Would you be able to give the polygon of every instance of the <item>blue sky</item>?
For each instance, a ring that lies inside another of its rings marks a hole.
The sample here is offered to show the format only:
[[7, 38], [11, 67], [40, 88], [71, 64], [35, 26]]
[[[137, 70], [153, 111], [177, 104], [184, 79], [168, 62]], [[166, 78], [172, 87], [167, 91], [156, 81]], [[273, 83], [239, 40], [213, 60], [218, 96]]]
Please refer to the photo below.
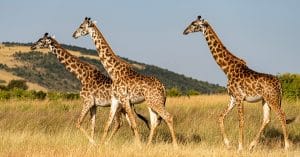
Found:
[[299, 50], [300, 42], [300, 8], [300, 1], [294, 0], [285, 1], [281, 0], [254, 0], [250, 1], [228, 0], [224, 1], [208, 0], [204, 1], [198, 0], [188, 0], [184, 1], [174, 0], [160, 0], [144, 1], [138, 0], [116, 1], [88, 0], [82, 1], [74, 0], [70, 1], [54, 0], [48, 1], [28, 0], [24, 1], [10, 0], [0, 0], [0, 41], [34, 42], [46, 32], [54, 34], [59, 42], [94, 49], [94, 45], [89, 37], [80, 38], [76, 40], [72, 38], [72, 34], [82, 21], [84, 17], [88, 16], [97, 21], [98, 26], [109, 42], [116, 54], [137, 61], [159, 66], [187, 76], [225, 86], [227, 79], [214, 60], [201, 33], [195, 33], [184, 37], [182, 33], [186, 26], [199, 15], [209, 21], [227, 48], [238, 57], [243, 58], [252, 69], [265, 73], [276, 74], [288, 72], [293, 73], [300, 73], [300, 54]]

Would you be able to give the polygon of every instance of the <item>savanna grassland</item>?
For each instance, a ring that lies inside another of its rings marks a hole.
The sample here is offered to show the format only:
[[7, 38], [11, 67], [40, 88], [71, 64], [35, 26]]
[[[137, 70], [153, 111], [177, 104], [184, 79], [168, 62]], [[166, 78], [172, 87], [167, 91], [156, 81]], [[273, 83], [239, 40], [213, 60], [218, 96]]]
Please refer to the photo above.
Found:
[[[71, 101], [61, 100], [52, 101], [48, 100], [6, 100], [0, 102], [0, 156], [105, 156], [120, 156], [124, 157], [129, 156], [157, 156], [161, 157], [202, 156], [300, 156], [300, 123], [298, 119], [288, 125], [289, 137], [294, 146], [286, 153], [283, 148], [282, 133], [281, 127], [273, 112], [271, 122], [266, 129], [256, 150], [251, 153], [246, 150], [240, 154], [236, 153], [238, 129], [237, 113], [236, 108], [230, 113], [225, 122], [226, 129], [233, 145], [231, 150], [225, 149], [222, 140], [217, 121], [218, 116], [228, 103], [229, 97], [225, 95], [202, 95], [204, 96], [182, 97], [167, 98], [167, 108], [174, 116], [174, 121], [176, 133], [179, 144], [179, 148], [176, 149], [172, 147], [170, 134], [165, 123], [161, 123], [157, 130], [153, 143], [149, 148], [144, 145], [140, 149], [134, 143], [133, 134], [126, 121], [123, 121], [123, 125], [119, 131], [109, 144], [103, 145], [91, 146], [88, 141], [83, 135], [75, 126], [76, 121], [81, 109], [82, 101], [78, 100]], [[259, 129], [262, 119], [262, 107], [260, 103], [251, 104], [245, 103], [245, 149], [247, 147]], [[109, 108], [98, 108], [96, 122], [96, 140], [99, 144], [99, 138], [102, 134], [103, 126], [108, 114]], [[289, 119], [300, 114], [300, 102], [293, 102], [283, 101], [283, 107]], [[138, 119], [139, 130], [142, 135], [143, 143], [146, 141], [149, 132], [145, 125]], [[141, 104], [136, 107], [137, 112], [141, 113], [149, 118], [148, 111], [145, 105]], [[89, 122], [87, 117], [84, 124], [84, 128], [89, 128]]]

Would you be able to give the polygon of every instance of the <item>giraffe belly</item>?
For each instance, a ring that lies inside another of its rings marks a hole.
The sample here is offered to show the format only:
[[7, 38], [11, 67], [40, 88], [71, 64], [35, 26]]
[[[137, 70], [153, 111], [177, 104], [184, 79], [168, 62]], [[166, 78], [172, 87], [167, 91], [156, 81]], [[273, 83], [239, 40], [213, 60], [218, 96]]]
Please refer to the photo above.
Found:
[[96, 106], [106, 107], [110, 107], [111, 105], [111, 100], [100, 100], [98, 99], [97, 101], [97, 98], [95, 102]]
[[133, 104], [138, 104], [143, 102], [144, 100], [145, 102], [145, 98], [143, 96], [140, 96], [136, 97], [130, 98], [130, 103]]
[[254, 103], [262, 100], [262, 96], [246, 96], [245, 99], [245, 101], [252, 103]]

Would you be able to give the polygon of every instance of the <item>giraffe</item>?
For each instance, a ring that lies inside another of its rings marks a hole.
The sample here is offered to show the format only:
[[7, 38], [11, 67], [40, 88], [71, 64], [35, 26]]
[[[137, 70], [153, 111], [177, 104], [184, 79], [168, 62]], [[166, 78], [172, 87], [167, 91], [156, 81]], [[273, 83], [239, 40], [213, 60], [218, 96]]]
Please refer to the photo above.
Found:
[[[34, 50], [38, 48], [48, 49], [49, 48], [53, 54], [55, 54], [59, 61], [65, 66], [67, 70], [74, 74], [80, 81], [82, 86], [81, 88], [80, 95], [84, 102], [82, 110], [80, 115], [77, 121], [76, 127], [82, 131], [84, 135], [88, 138], [90, 143], [95, 144], [94, 137], [96, 110], [97, 106], [104, 107], [109, 107], [110, 105], [112, 80], [108, 77], [104, 75], [94, 66], [88, 63], [80, 61], [77, 57], [73, 55], [66, 50], [52, 37], [48, 36], [48, 33], [45, 33], [45, 35], [32, 45], [31, 49]], [[121, 113], [125, 114], [125, 111], [123, 109], [119, 108], [116, 115], [115, 124], [113, 131], [109, 139], [110, 140], [115, 133], [121, 126]], [[86, 115], [90, 110], [91, 120], [91, 136], [86, 131], [81, 125]], [[139, 114], [136, 115], [145, 122], [149, 129], [148, 123], [146, 118]]]
[[73, 34], [73, 36], [75, 39], [82, 36], [90, 35], [96, 47], [101, 62], [111, 78], [113, 82], [112, 102], [110, 115], [106, 125], [104, 133], [102, 137], [101, 141], [104, 141], [107, 132], [115, 113], [115, 108], [120, 104], [122, 105], [129, 117], [130, 121], [132, 125], [131, 126], [134, 131], [135, 140], [140, 146], [140, 138], [139, 134], [137, 130], [137, 126], [131, 110], [130, 103], [133, 99], [138, 99], [141, 101], [145, 101], [149, 110], [150, 114], [150, 124], [151, 122], [150, 132], [148, 140], [147, 145], [150, 145], [156, 128], [160, 122], [161, 118], [166, 122], [169, 128], [172, 138], [173, 144], [176, 148], [177, 143], [174, 131], [173, 124], [173, 116], [166, 110], [165, 106], [166, 98], [166, 94], [164, 85], [156, 78], [142, 75], [133, 70], [131, 66], [116, 55], [113, 51], [96, 25], [91, 19], [86, 17], [83, 22], [79, 27]]
[[267, 125], [270, 121], [270, 108], [274, 111], [280, 121], [282, 128], [284, 137], [285, 147], [286, 151], [289, 147], [288, 134], [286, 127], [286, 119], [285, 112], [281, 109], [282, 90], [281, 85], [279, 79], [272, 75], [268, 74], [260, 73], [253, 70], [248, 67], [245, 61], [239, 58], [234, 55], [228, 50], [226, 48], [218, 37], [216, 33], [211, 26], [207, 21], [198, 16], [196, 20], [191, 23], [183, 32], [184, 35], [195, 32], [202, 32], [207, 42], [214, 59], [221, 68], [227, 77], [227, 91], [230, 96], [230, 102], [226, 109], [222, 112], [219, 118], [219, 123], [224, 142], [227, 147], [230, 147], [230, 143], [225, 132], [224, 123], [224, 119], [228, 113], [232, 110], [236, 104], [238, 108], [239, 124], [239, 142], [238, 151], [241, 151], [243, 148], [243, 142], [244, 134], [243, 136], [244, 118], [244, 110], [243, 101], [251, 102], [255, 102], [262, 101], [263, 111], [263, 121], [261, 126], [257, 134], [252, 142], [250, 143], [249, 150], [252, 151], [259, 141], [261, 134]]

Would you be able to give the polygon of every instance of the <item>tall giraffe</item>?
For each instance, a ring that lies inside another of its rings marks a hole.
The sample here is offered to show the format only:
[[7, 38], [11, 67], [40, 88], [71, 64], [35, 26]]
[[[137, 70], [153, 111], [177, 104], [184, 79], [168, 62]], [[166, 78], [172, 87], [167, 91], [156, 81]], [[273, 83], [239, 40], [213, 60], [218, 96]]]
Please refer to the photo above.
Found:
[[[93, 137], [94, 137], [95, 124], [96, 112], [96, 106], [105, 107], [109, 107], [111, 103], [111, 90], [112, 80], [108, 77], [104, 75], [94, 66], [88, 63], [80, 61], [77, 57], [71, 54], [66, 50], [52, 37], [48, 36], [48, 33], [45, 33], [45, 35], [32, 45], [31, 49], [33, 50], [39, 48], [50, 49], [53, 54], [55, 54], [59, 61], [65, 66], [67, 70], [74, 74], [80, 81], [82, 86], [81, 88], [80, 95], [83, 99], [84, 102], [82, 110], [77, 122], [77, 128], [79, 128], [89, 140], [93, 144], [95, 144]], [[88, 111], [90, 111], [91, 119], [91, 136], [86, 131], [81, 125]], [[119, 108], [117, 112], [115, 122], [115, 126], [111, 135], [109, 139], [110, 139], [120, 127], [121, 123], [121, 113], [125, 114], [125, 111], [123, 109]], [[148, 127], [148, 121], [141, 115], [137, 114], [137, 116], [143, 120]]]
[[153, 137], [154, 131], [160, 121], [160, 117], [165, 120], [170, 130], [173, 141], [173, 145], [177, 146], [176, 138], [173, 127], [173, 117], [165, 108], [166, 94], [164, 85], [160, 81], [154, 77], [145, 76], [140, 74], [133, 70], [129, 64], [117, 56], [110, 47], [102, 34], [99, 30], [94, 22], [92, 22], [90, 18], [85, 18], [83, 22], [75, 32], [74, 31], [73, 37], [76, 38], [90, 34], [98, 52], [100, 59], [104, 67], [110, 76], [113, 82], [112, 102], [110, 115], [101, 141], [104, 141], [107, 132], [115, 113], [115, 110], [120, 103], [125, 110], [129, 117], [130, 121], [132, 125], [131, 126], [134, 131], [136, 142], [140, 143], [140, 137], [137, 128], [135, 120], [131, 110], [130, 103], [133, 99], [139, 99], [146, 102], [150, 113], [151, 127], [148, 141], [147, 146], [151, 143]]
[[263, 131], [266, 126], [270, 121], [270, 107], [276, 114], [281, 123], [283, 132], [285, 145], [285, 149], [289, 149], [288, 133], [286, 127], [286, 117], [284, 112], [281, 108], [282, 90], [280, 82], [276, 77], [269, 74], [265, 74], [257, 72], [251, 69], [247, 66], [245, 61], [239, 58], [234, 55], [228, 50], [224, 46], [211, 26], [207, 21], [198, 16], [196, 20], [191, 23], [184, 31], [183, 34], [186, 35], [193, 32], [202, 32], [208, 44], [208, 46], [214, 58], [217, 63], [221, 68], [226, 75], [228, 79], [227, 86], [227, 91], [231, 98], [230, 102], [227, 108], [222, 113], [219, 118], [219, 122], [221, 131], [225, 145], [229, 148], [230, 143], [225, 132], [224, 125], [224, 119], [226, 116], [233, 108], [236, 104], [238, 106], [239, 124], [239, 145], [238, 149], [240, 152], [243, 148], [243, 138], [244, 116], [244, 110], [243, 101], [252, 102], [257, 102], [262, 100], [263, 110], [263, 121], [259, 131], [249, 146], [249, 150], [252, 150], [256, 146]]

